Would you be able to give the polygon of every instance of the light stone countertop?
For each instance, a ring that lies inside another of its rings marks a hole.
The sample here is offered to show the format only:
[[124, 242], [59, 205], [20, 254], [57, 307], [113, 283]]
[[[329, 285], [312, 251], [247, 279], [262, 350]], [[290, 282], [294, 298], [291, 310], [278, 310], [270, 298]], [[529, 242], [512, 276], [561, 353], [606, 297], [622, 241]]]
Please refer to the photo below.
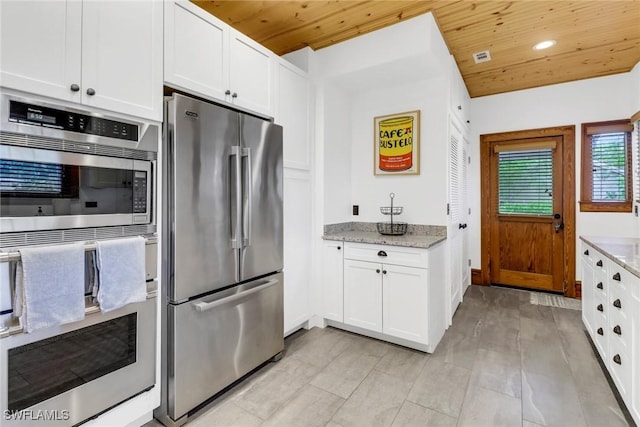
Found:
[[422, 248], [429, 248], [441, 242], [446, 240], [446, 226], [437, 226], [417, 225], [409, 224], [407, 233], [401, 236], [383, 235], [377, 232], [376, 223], [372, 223], [350, 222], [351, 223], [344, 223], [325, 225], [323, 239], [328, 240], [363, 243]]
[[601, 236], [582, 236], [579, 238], [601, 252], [610, 259], [630, 272], [634, 275], [640, 278], [640, 238], [607, 237]]

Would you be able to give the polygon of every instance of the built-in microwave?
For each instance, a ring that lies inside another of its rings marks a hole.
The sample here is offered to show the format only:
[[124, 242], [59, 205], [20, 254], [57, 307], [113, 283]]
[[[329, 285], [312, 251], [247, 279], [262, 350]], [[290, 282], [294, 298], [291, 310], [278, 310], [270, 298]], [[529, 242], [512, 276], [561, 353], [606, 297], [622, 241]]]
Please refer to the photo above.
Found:
[[109, 118], [92, 112], [63, 107], [3, 93], [1, 97], [2, 115], [0, 123], [0, 229], [5, 233], [67, 229], [155, 224], [153, 211], [154, 181], [158, 141], [158, 126], [126, 120]]

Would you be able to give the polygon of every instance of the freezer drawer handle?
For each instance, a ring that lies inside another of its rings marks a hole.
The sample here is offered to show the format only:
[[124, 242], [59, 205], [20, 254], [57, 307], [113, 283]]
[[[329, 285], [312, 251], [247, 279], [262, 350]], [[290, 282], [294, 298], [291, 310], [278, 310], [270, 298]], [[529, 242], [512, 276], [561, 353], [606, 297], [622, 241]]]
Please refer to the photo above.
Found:
[[198, 312], [202, 312], [231, 303], [238, 300], [246, 297], [253, 294], [260, 292], [265, 289], [275, 285], [280, 281], [273, 279], [263, 284], [260, 285], [243, 292], [236, 294], [230, 296], [222, 299], [207, 303], [208, 302], [203, 302], [193, 303], [193, 305]]

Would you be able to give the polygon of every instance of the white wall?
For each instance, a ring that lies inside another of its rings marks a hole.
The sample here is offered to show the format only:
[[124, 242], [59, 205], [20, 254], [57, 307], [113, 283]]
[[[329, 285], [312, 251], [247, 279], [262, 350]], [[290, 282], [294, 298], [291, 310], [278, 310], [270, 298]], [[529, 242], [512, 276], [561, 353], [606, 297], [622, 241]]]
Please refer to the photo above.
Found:
[[480, 268], [480, 201], [479, 136], [485, 134], [566, 125], [576, 125], [576, 236], [586, 235], [635, 236], [637, 221], [632, 213], [582, 213], [579, 208], [580, 178], [580, 159], [581, 123], [630, 118], [637, 96], [629, 89], [631, 84], [631, 73], [615, 75], [477, 98], [471, 99], [471, 133], [470, 138], [472, 157], [472, 165], [470, 169], [470, 186], [472, 215], [470, 219], [470, 252], [473, 268]]
[[[370, 90], [353, 96], [350, 117], [352, 127], [351, 142], [351, 204], [358, 204], [360, 208], [360, 216], [351, 216], [348, 220], [369, 222], [386, 221], [390, 219], [380, 213], [380, 207], [389, 205], [389, 193], [395, 193], [394, 205], [403, 206], [404, 212], [397, 220], [415, 224], [446, 225], [447, 147], [447, 112], [448, 88], [447, 81], [444, 76], [427, 80], [398, 83], [394, 86], [384, 86], [374, 90]], [[404, 112], [420, 109], [420, 175], [375, 176], [373, 172], [373, 121], [375, 116]]]

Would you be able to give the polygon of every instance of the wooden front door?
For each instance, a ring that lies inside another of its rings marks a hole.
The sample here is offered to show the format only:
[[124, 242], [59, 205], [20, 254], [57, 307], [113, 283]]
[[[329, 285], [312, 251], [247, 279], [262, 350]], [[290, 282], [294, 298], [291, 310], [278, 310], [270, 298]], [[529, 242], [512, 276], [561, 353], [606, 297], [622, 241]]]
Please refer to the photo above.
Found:
[[561, 292], [573, 296], [575, 279], [574, 204], [575, 196], [573, 148], [574, 144], [573, 127], [567, 127], [488, 135], [481, 136], [482, 188], [482, 231], [483, 277], [486, 284], [499, 284]]

